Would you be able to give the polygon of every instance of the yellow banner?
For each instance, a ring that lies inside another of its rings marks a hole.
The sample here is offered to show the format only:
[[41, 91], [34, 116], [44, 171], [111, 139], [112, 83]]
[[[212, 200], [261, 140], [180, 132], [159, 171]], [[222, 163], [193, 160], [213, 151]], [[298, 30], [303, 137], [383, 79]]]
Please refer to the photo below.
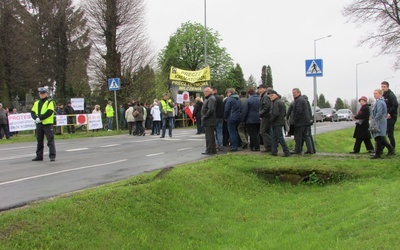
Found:
[[170, 80], [180, 81], [192, 83], [208, 81], [210, 80], [210, 69], [208, 65], [207, 67], [197, 71], [190, 71], [179, 69], [175, 67], [171, 67], [170, 74]]

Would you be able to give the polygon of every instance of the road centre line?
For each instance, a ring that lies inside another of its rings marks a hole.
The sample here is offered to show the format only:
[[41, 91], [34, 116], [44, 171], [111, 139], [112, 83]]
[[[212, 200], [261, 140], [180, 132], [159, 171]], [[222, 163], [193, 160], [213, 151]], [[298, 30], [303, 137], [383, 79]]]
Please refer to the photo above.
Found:
[[11, 156], [0, 158], [0, 161], [7, 160], [11, 160], [23, 158], [28, 157], [36, 156], [36, 154], [27, 154], [25, 155], [17, 155]]
[[160, 155], [165, 154], [165, 152], [162, 152], [158, 153], [146, 155], [146, 157], [156, 156]]
[[179, 151], [183, 151], [193, 149], [193, 147], [188, 147], [190, 148], [183, 148], [176, 150]]
[[36, 144], [35, 146], [28, 146], [20, 147], [6, 148], [0, 149], [0, 151], [13, 150], [23, 149], [28, 148], [36, 148]]
[[92, 168], [98, 167], [115, 164], [122, 162], [127, 161], [127, 159], [122, 159], [124, 160], [120, 160], [112, 162], [104, 163], [93, 165], [81, 167], [54, 172], [40, 175], [32, 176], [4, 182], [0, 183], [0, 186], [24, 181], [34, 179], [45, 177], [49, 176], [54, 175], [65, 173], [75, 171]]
[[99, 147], [105, 148], [110, 147], [119, 146], [122, 144], [110, 144], [112, 145], [107, 145], [101, 146]]
[[79, 151], [87, 150], [90, 148], [77, 148], [75, 149], [71, 149], [65, 151], [70, 152]]

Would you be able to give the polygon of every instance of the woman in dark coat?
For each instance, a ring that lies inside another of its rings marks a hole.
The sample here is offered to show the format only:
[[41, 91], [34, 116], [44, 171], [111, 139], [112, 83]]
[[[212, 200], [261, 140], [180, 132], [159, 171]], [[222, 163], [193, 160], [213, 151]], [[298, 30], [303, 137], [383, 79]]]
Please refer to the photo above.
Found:
[[197, 132], [196, 134], [200, 134], [203, 133], [203, 129], [204, 130], [201, 123], [201, 111], [203, 103], [200, 97], [196, 97], [196, 102], [194, 106], [193, 112], [193, 116], [196, 120]]
[[374, 148], [371, 142], [371, 134], [369, 130], [369, 124], [370, 110], [368, 105], [367, 104], [367, 97], [364, 96], [360, 97], [359, 102], [361, 106], [358, 112], [359, 113], [353, 117], [357, 120], [356, 125], [353, 137], [354, 138], [356, 139], [353, 149], [354, 150], [349, 153], [353, 154], [357, 154], [360, 152], [360, 148], [363, 141], [365, 145], [365, 146], [369, 153], [374, 153]]

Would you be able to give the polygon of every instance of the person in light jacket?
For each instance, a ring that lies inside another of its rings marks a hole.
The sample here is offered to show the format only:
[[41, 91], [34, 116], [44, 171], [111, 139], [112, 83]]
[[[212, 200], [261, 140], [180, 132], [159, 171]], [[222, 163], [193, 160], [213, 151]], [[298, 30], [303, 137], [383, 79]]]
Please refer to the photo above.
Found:
[[160, 135], [161, 119], [161, 111], [159, 106], [157, 102], [154, 102], [152, 107], [150, 113], [152, 117], [153, 127], [151, 135], [152, 133], [152, 135], [157, 134], [155, 135]]
[[134, 122], [135, 122], [133, 114], [133, 105], [130, 103], [129, 102], [128, 108], [125, 112], [125, 118], [128, 124], [128, 127], [129, 135], [132, 135], [132, 133], [134, 126]]
[[380, 89], [376, 89], [374, 92], [374, 97], [376, 100], [375, 104], [372, 110], [372, 119], [377, 127], [377, 131], [373, 131], [373, 136], [375, 140], [376, 144], [376, 149], [375, 154], [370, 159], [377, 159], [381, 158], [383, 147], [384, 146], [388, 148], [388, 156], [394, 155], [394, 150], [390, 143], [386, 140], [387, 124], [387, 109], [385, 101], [382, 96], [383, 96], [383, 91]]

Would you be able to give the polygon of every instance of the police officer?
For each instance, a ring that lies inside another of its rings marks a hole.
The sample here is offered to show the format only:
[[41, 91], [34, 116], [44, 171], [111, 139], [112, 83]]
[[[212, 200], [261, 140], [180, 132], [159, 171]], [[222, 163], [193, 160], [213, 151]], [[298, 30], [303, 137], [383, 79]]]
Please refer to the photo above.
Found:
[[45, 135], [48, 142], [49, 152], [50, 161], [55, 161], [56, 153], [54, 138], [53, 128], [54, 120], [54, 102], [48, 99], [48, 92], [47, 88], [41, 87], [38, 90], [40, 99], [35, 101], [31, 111], [31, 117], [35, 120], [36, 124], [36, 130], [37, 144], [36, 157], [32, 161], [43, 161], [44, 141], [44, 137]]

